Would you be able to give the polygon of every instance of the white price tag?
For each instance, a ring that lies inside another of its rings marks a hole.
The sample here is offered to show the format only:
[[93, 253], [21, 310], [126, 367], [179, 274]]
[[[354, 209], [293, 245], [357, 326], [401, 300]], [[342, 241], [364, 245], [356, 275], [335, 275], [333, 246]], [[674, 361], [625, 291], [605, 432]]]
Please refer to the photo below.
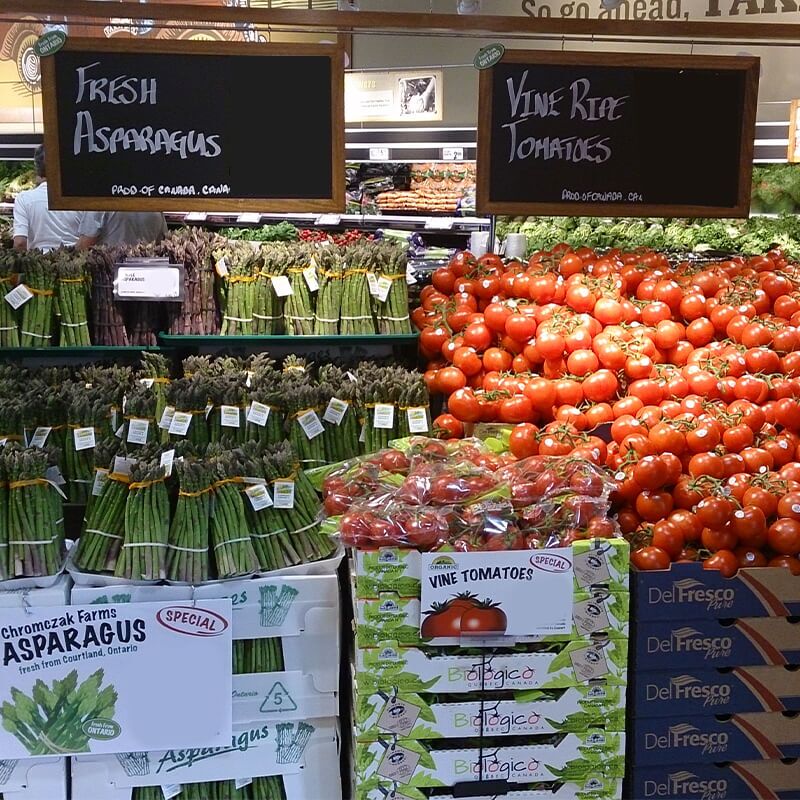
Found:
[[309, 440], [314, 438], [324, 432], [324, 427], [317, 414], [314, 410], [308, 410], [296, 418], [298, 422]]
[[149, 430], [149, 419], [133, 418], [127, 422], [129, 422], [127, 442], [142, 445], [146, 444]]
[[314, 224], [321, 226], [335, 226], [340, 224], [341, 220], [341, 216], [336, 214], [322, 214], [317, 217]]
[[46, 472], [46, 479], [57, 486], [64, 486], [67, 482], [58, 466], [50, 466]]
[[426, 409], [423, 407], [413, 407], [407, 409], [407, 416], [410, 433], [421, 433], [428, 432], [429, 429]]
[[374, 428], [379, 429], [391, 429], [394, 425], [394, 420], [395, 406], [391, 404], [376, 404], [374, 410]]
[[432, 230], [451, 230], [454, 224], [452, 219], [444, 218], [437, 218], [433, 217], [427, 219], [425, 225], [425, 229]]
[[288, 277], [284, 275], [271, 276], [271, 282], [276, 295], [279, 297], [286, 297], [292, 295], [293, 291]]
[[5, 301], [15, 310], [19, 308], [33, 297], [33, 293], [24, 284], [20, 284], [5, 295]]
[[257, 484], [248, 487], [245, 492], [254, 511], [259, 511], [265, 508], [272, 507], [273, 501], [265, 485], [261, 484]]
[[294, 508], [294, 502], [295, 486], [294, 481], [275, 481], [273, 484], [274, 506], [277, 509], [290, 509]]
[[165, 468], [165, 473], [167, 477], [171, 476], [172, 472], [175, 454], [175, 449], [164, 451], [161, 455], [159, 464]]
[[220, 405], [221, 425], [224, 427], [240, 428], [240, 410], [237, 406], [224, 405]]
[[316, 292], [319, 288], [319, 284], [315, 266], [312, 264], [304, 269], [302, 273], [310, 292]]
[[247, 413], [247, 421], [259, 426], [262, 427], [266, 426], [270, 411], [269, 406], [256, 401], [252, 401]]
[[256, 224], [260, 223], [261, 219], [261, 214], [257, 212], [246, 212], [239, 215], [237, 219], [237, 224]]
[[375, 295], [380, 302], [384, 303], [387, 299], [393, 283], [387, 278], [382, 276], [377, 282], [377, 290]]
[[[164, 798], [164, 800], [170, 800], [175, 797], [181, 794], [182, 790], [182, 786], [179, 784], [172, 784], [170, 785], [162, 785], [161, 787]], [[188, 221], [188, 215], [187, 218]]]
[[215, 264], [215, 270], [220, 278], [224, 278], [228, 276], [229, 272], [225, 258], [221, 257]]
[[96, 467], [94, 480], [92, 488], [92, 496], [100, 496], [107, 480], [109, 472], [107, 469], [97, 468]]
[[158, 427], [164, 430], [169, 430], [175, 411], [174, 407], [170, 406], [166, 406], [163, 411], [161, 418], [159, 422]]
[[127, 458], [120, 456], [115, 456], [113, 467], [113, 472], [123, 475], [130, 476], [133, 467], [137, 464], [137, 460], [132, 458]]
[[333, 424], [340, 425], [346, 415], [349, 404], [346, 402], [337, 398], [331, 398], [326, 409], [323, 416], [323, 420]]
[[124, 428], [124, 423], [123, 423], [119, 425], [119, 426], [115, 431], [115, 435], [116, 437], [121, 439], [123, 438]]
[[139, 383], [147, 388], [151, 388], [154, 384], [154, 378], [141, 378], [140, 380], [139, 378]]
[[372, 272], [367, 272], [366, 276], [370, 293], [373, 297], [378, 295], [378, 280], [376, 275]]
[[204, 222], [207, 217], [207, 212], [201, 212], [195, 211], [187, 213], [184, 219], [185, 222]]
[[192, 421], [192, 413], [176, 411], [174, 413], [168, 429], [169, 434], [183, 436], [185, 436]]
[[52, 429], [51, 427], [43, 427], [41, 426], [36, 428], [32, 437], [29, 443], [30, 447], [43, 448]]
[[366, 423], [367, 422], [363, 423], [361, 427], [361, 431], [359, 437], [359, 442], [361, 443], [365, 443], [366, 441]]
[[252, 778], [236, 778], [235, 781], [235, 789], [240, 789], [252, 784], [253, 780]]
[[82, 428], [77, 428], [73, 430], [73, 437], [75, 450], [80, 451], [95, 448], [95, 431], [93, 427], [84, 427]]
[[205, 408], [205, 419], [208, 419], [209, 415], [213, 409], [213, 406], [210, 402]]

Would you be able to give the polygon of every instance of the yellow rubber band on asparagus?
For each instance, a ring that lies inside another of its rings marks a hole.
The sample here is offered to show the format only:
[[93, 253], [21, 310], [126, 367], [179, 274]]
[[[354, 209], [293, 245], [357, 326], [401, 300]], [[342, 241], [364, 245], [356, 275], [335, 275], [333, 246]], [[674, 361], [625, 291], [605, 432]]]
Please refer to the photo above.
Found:
[[272, 484], [283, 482], [294, 482], [297, 474], [295, 470], [290, 476], [286, 477], [278, 478], [269, 482]]
[[50, 482], [44, 478], [36, 478], [32, 479], [26, 479], [15, 481], [10, 481], [7, 488], [11, 489], [20, 488], [28, 486], [41, 485], [48, 485]]
[[338, 278], [342, 277], [342, 271], [319, 270], [319, 274], [324, 277]]
[[44, 290], [31, 287], [27, 287], [32, 294], [42, 296], [54, 296], [54, 291], [47, 289]]
[[126, 484], [131, 484], [131, 477], [123, 473], [112, 472], [107, 475], [107, 479]]
[[248, 283], [256, 281], [258, 276], [249, 276], [235, 275], [225, 278], [230, 283], [237, 283], [241, 282], [244, 283]]
[[292, 415], [292, 418], [297, 418], [306, 414], [310, 412], [318, 412], [320, 408], [312, 407], [307, 408], [299, 410]]
[[241, 477], [231, 477], [217, 481], [213, 484], [213, 488], [218, 488], [227, 484], [232, 483], [243, 483], [244, 479]]
[[210, 492], [214, 491], [214, 485], [211, 485], [201, 490], [189, 492], [189, 491], [179, 490], [178, 496], [187, 497], [198, 497]]
[[401, 273], [399, 274], [383, 275], [379, 276], [391, 281], [403, 279], [407, 278], [406, 273]]
[[300, 268], [290, 267], [292, 268], [287, 268], [287, 272], [291, 274], [302, 274], [305, 270], [307, 268]]
[[13, 441], [22, 441], [22, 436], [14, 434], [10, 434], [8, 435], [0, 435], [0, 440]]
[[358, 275], [362, 274], [365, 275], [370, 271], [366, 269], [356, 268], [358, 269], [346, 269], [344, 273], [344, 277], [348, 277], [354, 275]]
[[84, 283], [86, 280], [85, 276], [80, 278], [58, 278], [60, 284], [69, 284]]
[[162, 477], [147, 481], [135, 482], [131, 482], [129, 485], [129, 490], [144, 489], [166, 480], [166, 476], [162, 476]]

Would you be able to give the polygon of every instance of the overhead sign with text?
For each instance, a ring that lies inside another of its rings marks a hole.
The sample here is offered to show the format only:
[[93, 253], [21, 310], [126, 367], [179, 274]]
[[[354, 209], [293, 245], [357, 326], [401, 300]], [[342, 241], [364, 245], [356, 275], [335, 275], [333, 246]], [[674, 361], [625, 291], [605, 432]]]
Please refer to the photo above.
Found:
[[42, 61], [49, 198], [52, 208], [91, 209], [188, 210], [329, 211], [344, 210], [343, 54], [337, 47], [318, 45], [257, 45], [208, 42], [75, 39]]
[[231, 600], [227, 599], [188, 603], [138, 603], [5, 609], [0, 627], [2, 662], [0, 677], [0, 760], [85, 753], [112, 753], [183, 747], [213, 747], [229, 745], [232, 731]]
[[443, 119], [443, 71], [424, 69], [415, 71], [359, 72], [348, 72], [345, 77], [345, 118], [347, 122], [392, 121], [404, 122], [439, 121]]
[[480, 87], [477, 206], [479, 213], [715, 217], [748, 215], [749, 209], [759, 67], [758, 58], [514, 51], [506, 51], [499, 63], [481, 72]]

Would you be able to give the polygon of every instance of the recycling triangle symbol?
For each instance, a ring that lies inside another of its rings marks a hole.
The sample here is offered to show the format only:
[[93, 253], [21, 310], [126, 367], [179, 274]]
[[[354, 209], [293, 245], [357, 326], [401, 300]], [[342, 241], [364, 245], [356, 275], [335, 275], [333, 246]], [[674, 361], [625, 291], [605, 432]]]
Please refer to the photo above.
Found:
[[260, 709], [260, 713], [281, 712], [287, 712], [297, 710], [297, 706], [291, 696], [281, 682], [276, 682], [268, 692]]

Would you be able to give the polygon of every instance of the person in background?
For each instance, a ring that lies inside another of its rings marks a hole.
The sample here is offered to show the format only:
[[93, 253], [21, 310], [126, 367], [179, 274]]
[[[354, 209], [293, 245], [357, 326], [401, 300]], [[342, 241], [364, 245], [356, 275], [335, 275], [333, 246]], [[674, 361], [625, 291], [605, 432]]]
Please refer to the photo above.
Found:
[[34, 163], [39, 182], [37, 188], [20, 192], [15, 199], [13, 210], [13, 245], [15, 250], [39, 249], [45, 252], [63, 246], [75, 246], [80, 237], [80, 228], [86, 212], [80, 211], [58, 211], [49, 209], [45, 163], [45, 152], [43, 146], [38, 146], [34, 155]]
[[97, 244], [111, 246], [136, 244], [140, 242], [158, 242], [167, 234], [167, 225], [163, 214], [159, 212], [115, 212], [86, 212], [80, 227], [80, 237], [77, 243], [77, 249], [86, 249]]

